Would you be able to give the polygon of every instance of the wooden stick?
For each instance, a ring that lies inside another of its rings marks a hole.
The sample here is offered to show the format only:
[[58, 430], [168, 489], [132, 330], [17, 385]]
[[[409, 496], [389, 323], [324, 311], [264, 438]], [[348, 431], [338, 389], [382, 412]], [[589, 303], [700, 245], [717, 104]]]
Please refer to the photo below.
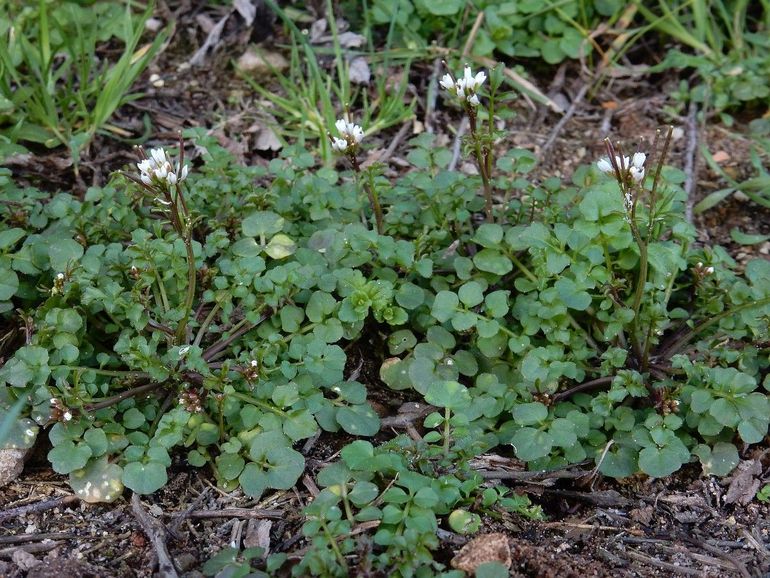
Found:
[[150, 540], [153, 546], [158, 559], [158, 573], [161, 578], [178, 578], [178, 575], [165, 544], [166, 534], [165, 527], [147, 512], [144, 508], [139, 498], [139, 494], [133, 493], [131, 500], [132, 510], [144, 532]]

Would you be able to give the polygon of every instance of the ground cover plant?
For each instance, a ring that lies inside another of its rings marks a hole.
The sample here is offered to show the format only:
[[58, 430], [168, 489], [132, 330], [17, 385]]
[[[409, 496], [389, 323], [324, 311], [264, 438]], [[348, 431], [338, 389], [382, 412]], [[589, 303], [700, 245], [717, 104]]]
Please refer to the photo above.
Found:
[[[263, 504], [304, 484], [312, 496], [301, 510], [302, 556], [233, 542], [200, 568], [210, 576], [464, 576], [463, 564], [448, 562], [444, 537], [465, 538], [509, 519], [543, 521], [537, 486], [519, 493], [478, 465], [492, 454], [506, 456], [534, 474], [583, 467], [582, 479], [653, 480], [685, 471], [707, 478], [739, 477], [749, 451], [760, 451], [770, 425], [767, 334], [770, 321], [770, 260], [739, 259], [716, 243], [705, 242], [687, 216], [686, 172], [672, 159], [675, 127], [662, 125], [651, 140], [632, 143], [627, 135], [611, 134], [566, 177], [542, 172], [544, 159], [511, 143], [500, 119], [512, 117], [504, 65], [481, 69], [462, 57], [449, 58], [435, 82], [459, 152], [442, 135], [423, 132], [405, 139], [402, 170], [396, 173], [370, 153], [373, 136], [411, 116], [420, 105], [408, 83], [409, 58], [397, 84], [380, 81], [368, 89], [351, 87], [335, 23], [330, 24], [336, 68], [327, 74], [300, 29], [287, 24], [292, 70], [276, 96], [254, 81], [244, 82], [279, 110], [286, 147], [265, 163], [239, 164], [220, 136], [202, 127], [187, 128], [158, 146], [136, 147], [133, 161], [83, 192], [49, 192], [0, 167], [0, 316], [16, 328], [1, 338], [0, 438], [7, 449], [45, 448], [45, 459], [81, 501], [118, 504], [126, 494], [152, 496], [169, 489], [175, 471], [198, 471], [220, 492]], [[561, 47], [558, 23], [584, 27], [620, 9], [607, 1], [556, 5], [525, 19], [534, 35], [545, 25]], [[710, 165], [726, 185], [695, 208], [703, 213], [737, 191], [766, 204], [761, 132], [754, 142], [751, 181], [726, 173], [712, 156]], [[413, 2], [420, 19], [390, 20], [390, 39], [400, 25], [417, 32], [451, 14], [452, 3]], [[473, 567], [477, 576], [507, 576], [510, 558]], [[335, 441], [325, 461], [310, 457], [308, 450], [321, 435]], [[413, 413], [393, 418], [390, 397], [414, 405]], [[363, 17], [385, 21], [384, 3], [374, 2]], [[93, 139], [99, 123], [70, 126]], [[768, 490], [755, 475], [757, 501], [767, 501]], [[488, 27], [505, 6], [488, 3]], [[735, 241], [759, 243], [766, 239], [740, 237]], [[117, 89], [123, 101], [131, 82]], [[285, 23], [289, 12], [274, 6]]]

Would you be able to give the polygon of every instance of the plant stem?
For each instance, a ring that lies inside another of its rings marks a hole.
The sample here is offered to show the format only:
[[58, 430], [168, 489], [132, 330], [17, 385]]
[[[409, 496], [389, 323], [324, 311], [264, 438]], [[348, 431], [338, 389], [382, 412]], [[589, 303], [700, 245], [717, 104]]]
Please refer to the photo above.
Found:
[[106, 408], [116, 404], [123, 400], [156, 390], [164, 384], [160, 382], [154, 382], [130, 389], [113, 396], [96, 401], [85, 405], [84, 409], [91, 412]]
[[248, 395], [238, 392], [233, 392], [228, 394], [229, 396], [251, 404], [282, 417], [287, 417], [287, 413], [265, 402]]
[[193, 345], [199, 346], [204, 336], [206, 331], [213, 320], [216, 314], [220, 308], [220, 302], [216, 302], [209, 313], [203, 321], [193, 342]]
[[450, 443], [450, 419], [451, 415], [450, 408], [446, 406], [444, 414], [444, 432], [443, 447], [444, 455], [445, 459], [449, 457]]
[[698, 335], [713, 325], [725, 318], [745, 310], [763, 306], [770, 304], [770, 297], [746, 303], [723, 312], [699, 323], [689, 331], [678, 338], [672, 343], [664, 348], [661, 353], [669, 357], [675, 354], [691, 340]]
[[184, 241], [187, 254], [188, 268], [188, 283], [184, 307], [184, 314], [178, 325], [176, 333], [176, 344], [179, 345], [186, 342], [186, 329], [192, 310], [196, 287], [197, 273], [193, 248], [192, 243], [192, 224], [188, 221], [186, 225], [187, 229], [184, 236]]
[[[372, 176], [370, 171], [367, 180], [360, 182], [367, 195], [370, 205], [375, 216], [376, 226], [378, 234], [382, 235], [384, 230], [382, 210], [373, 180]], [[357, 180], [362, 177], [363, 172], [354, 153], [350, 153], [348, 157], [357, 176]]]
[[479, 172], [482, 179], [485, 201], [485, 205], [486, 221], [490, 223], [494, 222], [493, 209], [493, 200], [491, 187], [489, 179], [490, 157], [489, 152], [486, 147], [482, 147], [481, 141], [477, 127], [477, 118], [475, 110], [470, 105], [466, 105], [466, 112], [469, 119], [469, 124], [471, 136], [474, 144], [474, 154]]
[[95, 373], [98, 375], [102, 375], [112, 377], [126, 377], [138, 379], [147, 379], [151, 376], [148, 372], [136, 371], [108, 370], [83, 366], [56, 365], [54, 366], [50, 366], [50, 369], [66, 368], [72, 371], [90, 371]]

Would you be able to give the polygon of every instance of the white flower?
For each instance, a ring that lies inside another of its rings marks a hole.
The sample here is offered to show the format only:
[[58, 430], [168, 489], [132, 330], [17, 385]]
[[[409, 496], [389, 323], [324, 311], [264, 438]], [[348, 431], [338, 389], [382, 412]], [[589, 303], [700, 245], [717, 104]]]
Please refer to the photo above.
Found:
[[463, 77], [456, 80], [448, 73], [444, 75], [439, 83], [442, 87], [450, 93], [455, 95], [461, 100], [474, 107], [479, 105], [480, 101], [476, 92], [486, 80], [486, 75], [483, 71], [474, 75], [471, 68], [465, 65]]
[[156, 148], [151, 150], [149, 156], [137, 164], [140, 174], [140, 180], [147, 185], [153, 185], [153, 184], [172, 187], [185, 180], [190, 169], [187, 165], [180, 167], [178, 163], [175, 168], [167, 157], [165, 150], [161, 148]]
[[608, 158], [601, 158], [597, 163], [597, 168], [602, 172], [608, 174], [612, 174], [614, 171], [614, 169]]
[[349, 152], [354, 149], [357, 145], [361, 143], [364, 137], [364, 131], [360, 126], [344, 119], [340, 119], [336, 121], [335, 125], [340, 137], [332, 137], [332, 148], [335, 152], [344, 153]]
[[66, 411], [65, 413], [64, 411], [63, 417], [64, 421], [71, 421], [73, 417], [72, 413], [70, 411]]
[[439, 83], [441, 87], [448, 91], [453, 92], [456, 90], [455, 82], [450, 73], [446, 73], [442, 78]]
[[714, 272], [714, 267], [712, 266], [708, 266], [710, 267], [706, 267], [705, 271], [705, 275], [712, 275]]
[[646, 160], [646, 154], [640, 152], [636, 152], [633, 156], [631, 164], [628, 168], [629, 173], [634, 181], [638, 183], [644, 179], [645, 173], [645, 169], [644, 164]]
[[473, 94], [486, 80], [486, 74], [482, 71], [478, 73], [474, 76], [470, 67], [466, 65], [464, 69], [463, 85], [466, 91]]
[[58, 281], [64, 281], [65, 277], [66, 276], [62, 273], [58, 273], [56, 277]]
[[342, 153], [346, 151], [348, 147], [347, 141], [343, 139], [334, 137], [332, 140], [332, 148], [335, 152]]

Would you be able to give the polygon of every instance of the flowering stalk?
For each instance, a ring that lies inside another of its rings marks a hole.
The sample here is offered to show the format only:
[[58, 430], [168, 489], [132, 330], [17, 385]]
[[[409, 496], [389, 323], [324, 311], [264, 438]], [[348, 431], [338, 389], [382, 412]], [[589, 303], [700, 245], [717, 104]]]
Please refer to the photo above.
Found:
[[179, 146], [180, 150], [179, 160], [176, 165], [172, 164], [163, 148], [152, 149], [149, 156], [140, 148], [143, 160], [136, 165], [140, 172], [138, 179], [131, 175], [127, 176], [144, 187], [148, 191], [155, 195], [155, 199], [168, 215], [173, 228], [183, 241], [186, 249], [188, 270], [188, 280], [184, 306], [184, 312], [175, 332], [175, 343], [178, 345], [186, 342], [186, 330], [191, 312], [195, 294], [197, 277], [193, 247], [192, 228], [192, 219], [185, 198], [182, 183], [187, 177], [189, 168], [184, 163], [184, 144], [180, 136]]
[[477, 91], [486, 80], [486, 75], [483, 71], [473, 75], [471, 68], [465, 65], [463, 77], [455, 79], [450, 71], [441, 78], [440, 85], [448, 92], [458, 98], [469, 120], [470, 133], [474, 148], [474, 155], [483, 185], [485, 201], [486, 222], [493, 222], [493, 201], [491, 185], [491, 151], [489, 145], [482, 137], [478, 129], [478, 121], [477, 108], [480, 103]]
[[383, 235], [384, 227], [382, 211], [371, 171], [366, 180], [361, 179], [363, 173], [356, 154], [365, 134], [360, 126], [343, 119], [338, 119], [335, 124], [339, 137], [334, 137], [329, 133], [332, 149], [336, 152], [343, 155], [349, 160], [357, 178], [367, 195], [370, 205], [375, 216], [377, 234]]

